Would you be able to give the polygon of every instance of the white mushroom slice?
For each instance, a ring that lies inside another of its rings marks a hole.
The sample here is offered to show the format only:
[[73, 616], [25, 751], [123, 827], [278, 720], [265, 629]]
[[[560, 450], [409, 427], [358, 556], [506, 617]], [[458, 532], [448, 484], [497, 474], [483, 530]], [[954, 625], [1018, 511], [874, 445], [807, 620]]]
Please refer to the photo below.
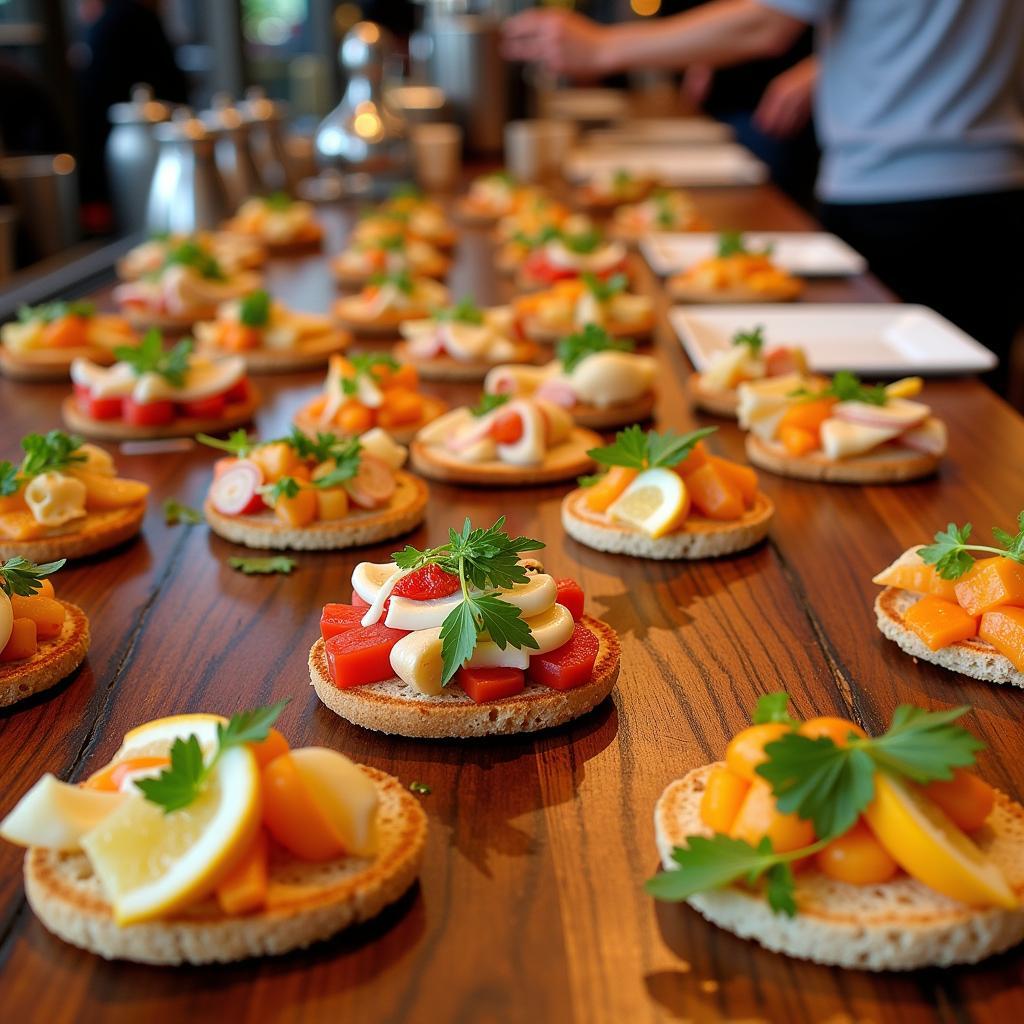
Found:
[[407, 684], [428, 695], [435, 696], [441, 693], [442, 663], [442, 649], [439, 626], [408, 633], [393, 646], [390, 655], [390, 665], [396, 676]]
[[531, 634], [538, 645], [537, 649], [529, 649], [531, 655], [543, 654], [555, 650], [567, 643], [573, 634], [575, 624], [571, 614], [563, 605], [553, 604], [544, 612], [527, 620], [527, 624], [530, 628]]
[[557, 602], [557, 587], [553, 577], [544, 573], [534, 573], [526, 583], [516, 585], [500, 592], [500, 599], [518, 608], [523, 618], [529, 619], [546, 611]]
[[35, 477], [25, 486], [24, 498], [37, 522], [44, 526], [53, 527], [62, 525], [73, 519], [85, 516], [86, 487], [79, 479], [56, 472], [48, 472]]

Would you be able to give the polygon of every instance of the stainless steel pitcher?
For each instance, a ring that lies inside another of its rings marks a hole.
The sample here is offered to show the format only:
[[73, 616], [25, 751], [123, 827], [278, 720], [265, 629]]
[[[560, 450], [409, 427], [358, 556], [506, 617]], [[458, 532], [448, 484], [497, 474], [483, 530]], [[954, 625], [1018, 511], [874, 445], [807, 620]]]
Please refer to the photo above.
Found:
[[262, 87], [252, 86], [246, 92], [246, 99], [238, 106], [249, 126], [249, 147], [264, 193], [285, 191], [294, 196], [297, 184], [296, 175], [288, 155], [284, 137], [285, 123], [288, 113], [288, 106], [283, 102], [270, 99]]
[[265, 192], [250, 149], [250, 137], [252, 123], [239, 107], [235, 106], [227, 94], [221, 93], [213, 97], [212, 109], [203, 113], [201, 117], [205, 124], [218, 133], [214, 145], [214, 160], [228, 203], [234, 211], [248, 198]]

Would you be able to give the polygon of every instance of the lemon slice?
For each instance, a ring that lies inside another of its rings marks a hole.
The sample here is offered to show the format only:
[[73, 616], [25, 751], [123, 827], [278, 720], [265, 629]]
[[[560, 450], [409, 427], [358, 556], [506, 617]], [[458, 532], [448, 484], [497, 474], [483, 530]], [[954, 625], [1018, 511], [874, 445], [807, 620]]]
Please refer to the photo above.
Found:
[[1020, 904], [1002, 872], [948, 816], [916, 787], [877, 773], [875, 798], [864, 813], [879, 842], [909, 875], [950, 898], [972, 906], [996, 906], [1014, 909]]
[[130, 797], [80, 840], [112, 906], [117, 924], [125, 925], [169, 915], [209, 893], [253, 838], [260, 821], [261, 806], [259, 773], [256, 760], [249, 747], [234, 747], [223, 753], [200, 795], [185, 808], [165, 814], [161, 807], [139, 795]]
[[671, 470], [659, 467], [646, 470], [640, 473], [608, 509], [607, 513], [612, 520], [631, 526], [654, 538], [664, 536], [684, 521], [689, 509], [689, 501], [685, 484], [680, 476]]
[[227, 724], [227, 719], [220, 715], [202, 713], [171, 716], [151, 721], [135, 728], [126, 733], [121, 747], [113, 759], [114, 763], [131, 757], [166, 755], [175, 739], [196, 735], [204, 752], [210, 752], [216, 744], [217, 724]]
[[923, 388], [923, 379], [919, 376], [912, 376], [897, 380], [884, 387], [885, 393], [887, 398], [912, 398], [919, 394]]

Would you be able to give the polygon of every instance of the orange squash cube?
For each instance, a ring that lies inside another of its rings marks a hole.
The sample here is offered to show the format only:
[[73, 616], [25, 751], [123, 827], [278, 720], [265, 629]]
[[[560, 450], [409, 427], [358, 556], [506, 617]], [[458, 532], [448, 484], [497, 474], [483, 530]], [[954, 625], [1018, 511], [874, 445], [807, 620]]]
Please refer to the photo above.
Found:
[[30, 619], [36, 624], [38, 640], [51, 639], [59, 635], [63, 627], [65, 616], [65, 607], [58, 601], [37, 593], [29, 597], [14, 595], [10, 598], [14, 617]]
[[927, 595], [908, 609], [904, 616], [905, 624], [932, 650], [938, 650], [959, 641], [968, 639], [978, 634], [978, 620], [957, 604], [932, 595]]
[[0, 496], [0, 515], [10, 513], [27, 511], [28, 507], [24, 497], [24, 487], [20, 487], [15, 493], [7, 496]]
[[268, 847], [266, 831], [260, 828], [249, 848], [221, 881], [216, 890], [216, 898], [221, 910], [226, 914], [233, 915], [249, 913], [261, 909], [266, 903], [268, 887]]
[[632, 468], [621, 466], [612, 466], [597, 483], [586, 489], [584, 501], [589, 509], [596, 512], [603, 512], [619, 497], [638, 475], [639, 471]]
[[282, 522], [293, 528], [302, 528], [315, 521], [318, 513], [318, 499], [316, 489], [308, 486], [301, 486], [293, 498], [282, 493], [275, 503], [274, 508], [275, 513]]
[[980, 615], [1002, 605], [1024, 606], [1024, 565], [1011, 559], [996, 556], [979, 562], [955, 584], [956, 597], [961, 606], [971, 615]]
[[710, 456], [710, 462], [726, 480], [738, 489], [745, 505], [749, 507], [754, 503], [758, 487], [758, 480], [756, 472], [751, 468], [718, 456]]
[[676, 473], [685, 478], [689, 474], [707, 464], [710, 458], [703, 441], [698, 441], [693, 447], [685, 459], [673, 467]]
[[791, 425], [781, 425], [777, 430], [778, 439], [788, 453], [795, 457], [804, 455], [820, 447], [820, 434], [802, 427]]
[[339, 429], [347, 435], [357, 435], [363, 433], [373, 427], [375, 415], [374, 411], [354, 400], [351, 400], [342, 405], [336, 414], [335, 419]]
[[394, 387], [385, 391], [383, 403], [379, 409], [377, 417], [378, 425], [385, 429], [415, 423], [423, 417], [423, 398], [416, 392], [403, 387]]
[[750, 786], [736, 816], [729, 834], [733, 838], [745, 841], [756, 847], [765, 836], [771, 840], [773, 850], [777, 852], [788, 852], [814, 843], [814, 829], [812, 823], [792, 814], [784, 814], [778, 810], [770, 785], [763, 779], [757, 778]]
[[298, 461], [292, 448], [286, 442], [275, 442], [254, 448], [248, 458], [257, 464], [263, 472], [265, 482], [272, 483], [285, 476], [290, 476]]
[[943, 579], [937, 572], [934, 565], [927, 564], [918, 559], [914, 562], [894, 563], [873, 578], [873, 582], [882, 586], [890, 586], [920, 594], [930, 594], [952, 602], [957, 602], [955, 581]]
[[685, 480], [694, 508], [702, 515], [710, 519], [727, 521], [741, 518], [744, 512], [744, 503], [739, 489], [718, 470], [711, 462], [686, 475]]
[[318, 489], [314, 492], [317, 499], [317, 518], [322, 521], [330, 521], [342, 519], [349, 513], [349, 499], [347, 491], [342, 487], [331, 488]]
[[832, 410], [837, 401], [833, 398], [822, 398], [795, 402], [785, 411], [779, 422], [779, 437], [784, 427], [795, 427], [806, 431], [818, 437], [823, 422], [831, 416]]
[[1024, 672], [1024, 608], [1016, 607], [1003, 607], [994, 609], [983, 614], [978, 632], [979, 637], [989, 643], [1010, 660], [1017, 670]]
[[725, 767], [717, 767], [710, 772], [701, 800], [700, 813], [702, 821], [716, 833], [729, 834], [741, 806], [750, 787], [750, 783]]
[[18, 661], [32, 657], [38, 649], [38, 644], [36, 624], [33, 620], [26, 618], [15, 618], [12, 624], [12, 631], [6, 645], [0, 653], [0, 663]]

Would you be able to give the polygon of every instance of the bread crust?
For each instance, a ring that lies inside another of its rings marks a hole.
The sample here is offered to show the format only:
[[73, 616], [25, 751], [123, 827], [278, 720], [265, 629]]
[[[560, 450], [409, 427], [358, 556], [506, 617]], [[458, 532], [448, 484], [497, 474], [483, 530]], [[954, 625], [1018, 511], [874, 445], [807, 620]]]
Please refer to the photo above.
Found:
[[599, 551], [660, 560], [678, 559], [691, 560], [722, 556], [745, 550], [759, 543], [767, 534], [774, 512], [774, 504], [764, 493], [758, 492], [753, 506], [737, 522], [719, 522], [703, 519], [689, 519], [684, 530], [673, 532], [661, 538], [651, 538], [629, 527], [610, 521], [606, 515], [589, 510], [585, 505], [586, 489], [578, 488], [566, 495], [561, 504], [561, 521], [567, 534], [580, 543]]
[[574, 479], [592, 468], [594, 462], [586, 452], [603, 444], [602, 437], [590, 430], [574, 427], [568, 439], [557, 447], [547, 452], [544, 464], [536, 467], [515, 466], [495, 461], [479, 463], [466, 463], [437, 448], [415, 440], [410, 445], [410, 464], [415, 471], [433, 480], [479, 486], [525, 487]]
[[[431, 396], [423, 395], [425, 415], [416, 423], [401, 427], [388, 428], [387, 432], [395, 441], [401, 444], [408, 444], [424, 426], [448, 411], [448, 403]], [[321, 425], [313, 418], [302, 414], [305, 410], [301, 409], [293, 418], [294, 425], [311, 437], [315, 437], [318, 432], [332, 432], [344, 435], [330, 427]]]
[[402, 340], [395, 344], [393, 350], [395, 356], [401, 363], [409, 363], [415, 367], [420, 379], [428, 381], [474, 382], [483, 380], [487, 373], [496, 366], [508, 363], [517, 364], [528, 364], [537, 362], [540, 355], [538, 346], [529, 341], [516, 343], [516, 352], [509, 358], [491, 362], [461, 360], [447, 354], [426, 358], [417, 357], [411, 353], [411, 347], [408, 341]]
[[140, 532], [146, 510], [146, 502], [139, 503], [121, 508], [89, 513], [82, 519], [74, 520], [58, 532], [39, 538], [27, 540], [13, 540], [0, 538], [0, 558], [5, 559], [20, 556], [38, 564], [63, 558], [76, 559], [107, 550], [135, 536]]
[[83, 610], [74, 604], [61, 600], [66, 613], [60, 634], [52, 639], [40, 641], [36, 652], [30, 659], [0, 664], [0, 707], [6, 707], [53, 687], [77, 669], [85, 659], [90, 645], [89, 622]]
[[345, 858], [319, 864], [300, 862], [272, 843], [268, 906], [259, 912], [235, 916], [223, 915], [212, 898], [173, 919], [121, 926], [117, 923], [84, 854], [32, 848], [23, 861], [27, 900], [44, 926], [62, 940], [108, 959], [167, 965], [230, 962], [256, 956], [279, 955], [330, 938], [346, 928], [372, 918], [403, 895], [413, 885], [421, 867], [427, 830], [427, 819], [418, 801], [393, 777], [362, 764], [358, 767], [375, 782], [380, 798], [380, 850], [373, 859]]
[[[649, 340], [654, 328], [653, 312], [649, 318], [641, 322], [612, 322], [603, 325], [607, 333], [612, 337], [632, 340], [639, 343]], [[520, 319], [523, 331], [530, 340], [546, 344], [555, 344], [562, 338], [571, 333], [575, 329], [561, 330], [545, 329], [536, 316], [525, 316]]]
[[694, 406], [710, 414], [733, 420], [737, 419], [739, 397], [737, 390], [724, 390], [707, 388], [704, 384], [702, 375], [695, 371], [684, 382], [685, 389]]
[[[1007, 949], [1024, 940], [1024, 909], [974, 909], [937, 893], [905, 875], [880, 885], [858, 886], [835, 881], [810, 868], [796, 873], [796, 899], [800, 913], [792, 918], [772, 912], [766, 900], [755, 892], [734, 887], [695, 894], [686, 901], [709, 921], [741, 937], [753, 939], [766, 948], [802, 959], [854, 969], [895, 971], [976, 962]], [[711, 835], [700, 817], [700, 801], [709, 773], [718, 765], [703, 765], [668, 785], [658, 800], [654, 814], [657, 847], [664, 869], [673, 870], [672, 847], [684, 845], [687, 835]], [[1024, 896], [1024, 808], [997, 791], [995, 807], [987, 825], [972, 838], [1001, 867], [1018, 898]]]
[[[332, 270], [336, 283], [343, 288], [358, 290], [368, 284], [376, 271], [353, 272], [345, 270], [335, 265]], [[451, 261], [447, 257], [443, 257], [420, 265], [413, 272], [415, 276], [429, 278], [441, 281], [447, 276], [451, 268]]]
[[359, 316], [359, 306], [352, 306], [357, 296], [347, 296], [336, 300], [333, 309], [333, 317], [338, 324], [358, 337], [364, 337], [377, 339], [398, 338], [400, 326], [407, 321], [428, 318], [431, 314], [431, 310], [424, 307], [411, 307], [405, 310], [386, 310], [384, 315], [372, 320]]
[[923, 478], [936, 472], [942, 457], [891, 447], [848, 459], [832, 460], [819, 451], [800, 456], [791, 456], [779, 445], [748, 433], [745, 442], [746, 453], [750, 462], [758, 467], [778, 475], [799, 479], [835, 483], [868, 484], [898, 483]]
[[649, 392], [630, 402], [625, 402], [603, 407], [579, 402], [569, 410], [577, 425], [597, 430], [604, 430], [623, 427], [648, 420], [653, 417], [656, 400], [655, 392]]
[[397, 679], [343, 690], [336, 687], [331, 679], [323, 639], [318, 640], [310, 651], [309, 662], [311, 682], [320, 700], [332, 711], [353, 724], [379, 732], [416, 738], [464, 738], [525, 733], [560, 726], [592, 710], [610, 694], [619, 674], [620, 649], [616, 632], [603, 621], [584, 615], [580, 621], [599, 639], [599, 650], [591, 683], [563, 692], [529, 682], [521, 693], [495, 701], [475, 704], [455, 685], [438, 697], [428, 697]]
[[328, 364], [330, 355], [343, 352], [349, 348], [353, 340], [351, 333], [340, 328], [333, 328], [321, 338], [299, 344], [296, 348], [279, 350], [262, 347], [241, 352], [228, 351], [212, 344], [200, 343], [197, 347], [198, 353], [216, 357], [239, 355], [244, 359], [247, 374], [265, 374], [295, 372], [323, 367]]
[[115, 360], [112, 350], [101, 346], [86, 346], [66, 348], [39, 349], [26, 353], [16, 354], [0, 343], [0, 373], [14, 380], [22, 382], [58, 382], [70, 379], [70, 365], [75, 358], [84, 358], [98, 365], [111, 365]]
[[1016, 669], [1012, 662], [986, 641], [976, 637], [933, 651], [905, 624], [905, 613], [921, 596], [892, 586], [883, 589], [877, 596], [874, 603], [877, 625], [882, 634], [894, 642], [906, 653], [914, 657], [978, 680], [1024, 688], [1024, 673]]
[[261, 396], [258, 390], [250, 383], [246, 400], [227, 405], [223, 416], [212, 418], [179, 418], [164, 426], [136, 426], [120, 420], [97, 420], [83, 414], [79, 409], [74, 395], [67, 396], [61, 405], [62, 418], [69, 429], [88, 438], [106, 440], [146, 440], [193, 436], [197, 433], [219, 434], [229, 429], [241, 426], [249, 422], [261, 403]]
[[400, 469], [396, 474], [398, 486], [390, 504], [385, 508], [374, 510], [354, 509], [342, 520], [317, 522], [301, 528], [293, 528], [279, 521], [271, 510], [254, 515], [240, 516], [227, 516], [218, 512], [207, 498], [203, 506], [204, 515], [211, 530], [227, 540], [251, 548], [282, 550], [338, 550], [367, 545], [398, 536], [415, 528], [425, 518], [428, 495], [427, 485], [420, 479]]
[[670, 299], [676, 302], [699, 304], [750, 304], [794, 301], [800, 296], [804, 288], [803, 282], [795, 279], [789, 287], [772, 290], [755, 289], [742, 285], [736, 285], [726, 288], [708, 289], [669, 278], [666, 287]]
[[463, 197], [456, 202], [454, 209], [455, 216], [458, 221], [467, 226], [487, 226], [495, 224], [505, 214], [487, 213], [483, 212], [477, 207], [467, 202], [467, 198]]

